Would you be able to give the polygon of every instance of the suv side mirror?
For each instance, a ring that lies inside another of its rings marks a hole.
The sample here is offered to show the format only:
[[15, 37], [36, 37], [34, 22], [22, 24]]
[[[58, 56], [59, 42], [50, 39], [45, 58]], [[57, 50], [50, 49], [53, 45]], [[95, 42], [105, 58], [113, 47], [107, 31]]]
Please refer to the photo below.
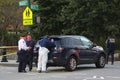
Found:
[[98, 45], [94, 43], [93, 42], [93, 47], [96, 47]]
[[96, 47], [97, 46], [94, 42], [90, 47], [91, 48]]

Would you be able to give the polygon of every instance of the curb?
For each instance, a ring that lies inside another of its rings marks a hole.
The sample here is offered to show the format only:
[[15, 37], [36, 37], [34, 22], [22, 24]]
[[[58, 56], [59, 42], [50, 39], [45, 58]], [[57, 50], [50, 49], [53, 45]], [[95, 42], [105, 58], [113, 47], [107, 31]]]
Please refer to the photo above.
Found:
[[[8, 62], [0, 62], [0, 66], [4, 66], [13, 67], [17, 67], [19, 63], [17, 62], [15, 61], [17, 60], [8, 60]], [[1, 57], [0, 60], [2, 60]]]
[[5, 62], [1, 62], [0, 65], [1, 66], [13, 67], [17, 67], [18, 65], [18, 63], [11, 63]]
[[[0, 62], [0, 66], [11, 67], [18, 67], [19, 63], [20, 62], [16, 62], [16, 60], [8, 60], [8, 62]], [[35, 63], [33, 61], [33, 66], [35, 66]]]

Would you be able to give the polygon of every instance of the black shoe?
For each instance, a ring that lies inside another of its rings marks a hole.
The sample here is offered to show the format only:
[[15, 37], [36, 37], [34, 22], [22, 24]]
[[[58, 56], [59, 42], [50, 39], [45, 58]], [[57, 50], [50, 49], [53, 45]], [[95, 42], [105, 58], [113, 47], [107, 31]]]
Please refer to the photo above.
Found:
[[20, 73], [23, 71], [18, 71]]
[[105, 63], [106, 64], [108, 64], [107, 60]]
[[111, 65], [114, 65], [114, 63], [111, 63]]
[[20, 62], [18, 61], [17, 59], [16, 63]]
[[24, 73], [27, 73], [27, 71], [25, 70], [21, 71]]
[[33, 69], [29, 69], [30, 73], [32, 70]]
[[42, 73], [49, 73], [46, 71], [42, 71]]
[[41, 70], [39, 70], [38, 73], [41, 73]]

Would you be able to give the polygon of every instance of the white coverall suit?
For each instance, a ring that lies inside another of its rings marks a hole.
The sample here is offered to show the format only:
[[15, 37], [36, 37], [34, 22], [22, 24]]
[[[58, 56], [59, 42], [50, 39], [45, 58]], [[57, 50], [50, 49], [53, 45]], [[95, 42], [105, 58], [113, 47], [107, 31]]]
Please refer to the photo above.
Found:
[[48, 55], [49, 51], [47, 48], [43, 47], [39, 47], [39, 51], [38, 62], [38, 66], [37, 70], [40, 71], [46, 71], [46, 67], [48, 59]]

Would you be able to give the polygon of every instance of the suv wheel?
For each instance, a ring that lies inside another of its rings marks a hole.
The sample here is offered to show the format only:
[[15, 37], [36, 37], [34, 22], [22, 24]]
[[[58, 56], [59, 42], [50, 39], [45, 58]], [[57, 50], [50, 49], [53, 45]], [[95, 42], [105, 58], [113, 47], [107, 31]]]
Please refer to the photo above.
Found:
[[98, 60], [95, 64], [97, 68], [104, 68], [105, 64], [105, 56], [101, 54], [98, 59]]
[[77, 66], [77, 62], [75, 58], [76, 57], [71, 56], [68, 60], [66, 67], [65, 65], [66, 70], [71, 71], [75, 70]]

